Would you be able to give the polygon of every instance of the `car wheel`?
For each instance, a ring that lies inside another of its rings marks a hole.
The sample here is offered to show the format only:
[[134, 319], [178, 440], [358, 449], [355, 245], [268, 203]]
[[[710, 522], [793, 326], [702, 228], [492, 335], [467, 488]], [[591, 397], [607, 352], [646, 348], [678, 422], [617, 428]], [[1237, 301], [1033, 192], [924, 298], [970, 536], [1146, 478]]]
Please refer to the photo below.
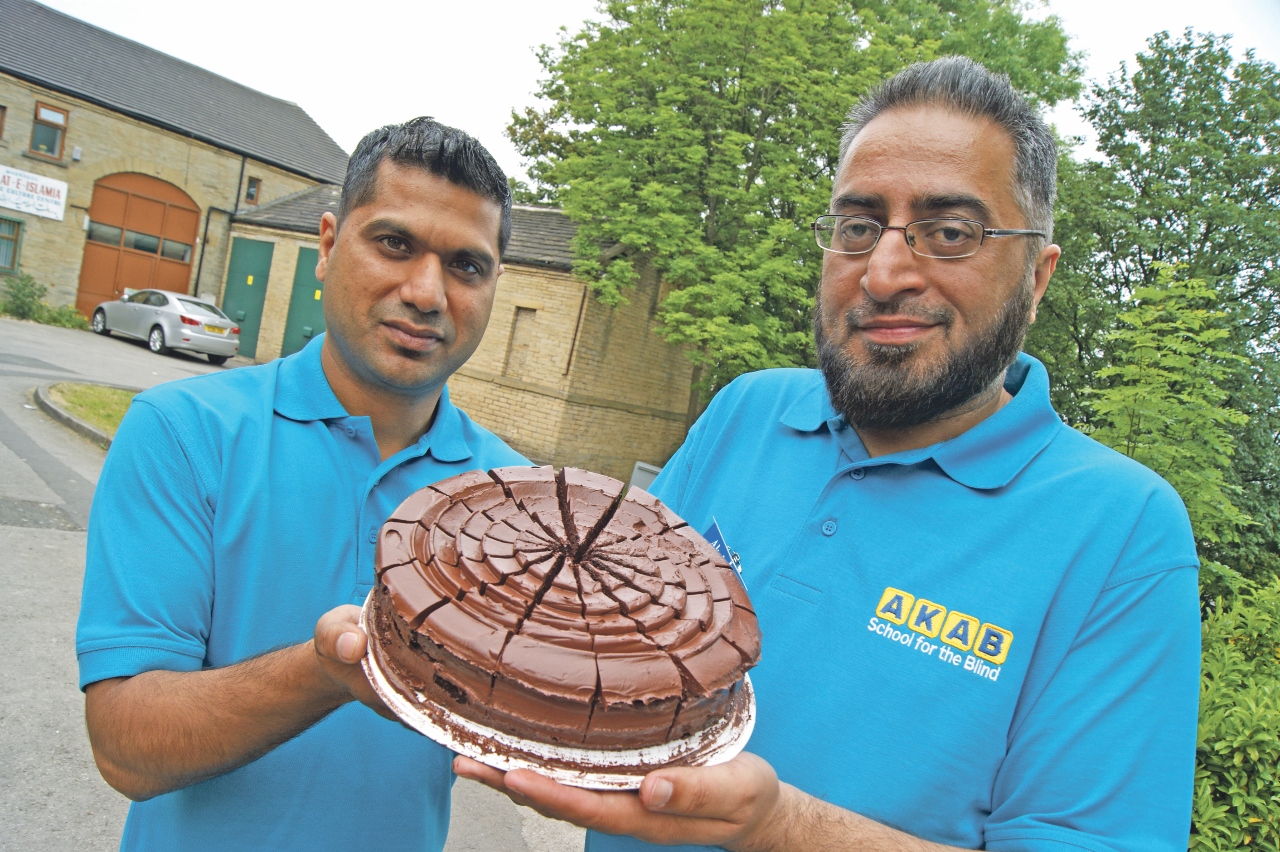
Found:
[[105, 313], [101, 308], [94, 312], [91, 322], [91, 327], [94, 332], [100, 335], [109, 335], [110, 331], [107, 327]]
[[168, 354], [170, 350], [165, 343], [165, 339], [163, 329], [158, 325], [151, 328], [148, 338], [148, 345], [151, 351], [157, 354], [164, 355]]
[[207, 354], [208, 361], [215, 366], [220, 366], [226, 363], [228, 359], [228, 356], [217, 355], [213, 354]]

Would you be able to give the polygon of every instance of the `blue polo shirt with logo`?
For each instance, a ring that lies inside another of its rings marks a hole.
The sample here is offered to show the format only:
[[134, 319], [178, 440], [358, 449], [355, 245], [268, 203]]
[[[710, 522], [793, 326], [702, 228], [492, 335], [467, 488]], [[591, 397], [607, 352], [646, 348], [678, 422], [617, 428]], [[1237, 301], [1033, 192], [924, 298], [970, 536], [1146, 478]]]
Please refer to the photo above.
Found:
[[[781, 779], [816, 797], [932, 842], [993, 850], [1185, 850], [1191, 809], [1199, 676], [1198, 562], [1186, 511], [1174, 490], [1152, 472], [1064, 425], [1049, 405], [1047, 373], [1039, 362], [1023, 354], [1006, 376], [1012, 401], [962, 436], [925, 448], [870, 459], [858, 436], [833, 409], [819, 372], [776, 369], [744, 376], [719, 393], [654, 485], [653, 492], [700, 531], [716, 523], [740, 564], [763, 631], [763, 658], [751, 674], [758, 700], [758, 721], [748, 748], [770, 762]], [[591, 834], [586, 847], [592, 852], [655, 848], [628, 838]]]
[[[319, 615], [341, 604], [361, 604], [372, 587], [376, 533], [387, 516], [413, 491], [460, 472], [528, 462], [452, 405], [445, 390], [430, 428], [417, 443], [382, 462], [368, 417], [349, 416], [323, 376], [319, 338], [293, 356], [269, 364], [165, 384], [138, 395], [121, 425], [100, 476], [91, 513], [85, 579], [77, 641], [81, 684], [154, 670], [191, 672], [228, 665], [311, 638]], [[262, 757], [224, 775], [131, 806], [121, 843], [122, 849], [243, 850], [383, 849], [440, 850], [448, 830], [452, 755], [438, 744], [353, 702]]]

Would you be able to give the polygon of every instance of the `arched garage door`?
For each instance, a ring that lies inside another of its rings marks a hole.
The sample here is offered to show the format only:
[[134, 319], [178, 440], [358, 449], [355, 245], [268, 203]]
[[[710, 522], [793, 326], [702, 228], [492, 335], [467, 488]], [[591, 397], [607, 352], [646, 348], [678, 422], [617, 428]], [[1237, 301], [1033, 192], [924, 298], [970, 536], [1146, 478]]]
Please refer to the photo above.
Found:
[[187, 293], [191, 273], [191, 263], [200, 214], [198, 206], [178, 187], [154, 177], [135, 173], [120, 173], [103, 177], [95, 183], [89, 214], [90, 221], [85, 246], [76, 307], [87, 317], [99, 303], [119, 298], [125, 288], [139, 289], [152, 288]]

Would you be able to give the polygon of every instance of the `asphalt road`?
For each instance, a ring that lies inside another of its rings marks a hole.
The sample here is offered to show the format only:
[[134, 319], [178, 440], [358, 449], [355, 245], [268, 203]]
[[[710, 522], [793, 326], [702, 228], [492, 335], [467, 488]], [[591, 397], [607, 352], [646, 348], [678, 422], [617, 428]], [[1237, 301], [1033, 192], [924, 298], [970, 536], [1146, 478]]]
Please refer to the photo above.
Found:
[[[32, 393], [38, 385], [60, 381], [97, 381], [143, 388], [183, 377], [233, 368], [249, 362], [237, 357], [222, 369], [190, 355], [155, 356], [139, 343], [0, 318], [0, 646], [6, 650], [0, 657], [0, 826], [0, 850], [105, 850], [117, 848], [128, 802], [103, 782], [93, 763], [83, 723], [83, 700], [77, 686], [74, 634], [82, 580], [86, 525], [92, 494], [106, 453], [35, 409]], [[460, 780], [455, 787], [451, 831], [445, 852], [576, 852], [582, 848], [582, 832], [566, 824], [547, 820], [478, 785]]]

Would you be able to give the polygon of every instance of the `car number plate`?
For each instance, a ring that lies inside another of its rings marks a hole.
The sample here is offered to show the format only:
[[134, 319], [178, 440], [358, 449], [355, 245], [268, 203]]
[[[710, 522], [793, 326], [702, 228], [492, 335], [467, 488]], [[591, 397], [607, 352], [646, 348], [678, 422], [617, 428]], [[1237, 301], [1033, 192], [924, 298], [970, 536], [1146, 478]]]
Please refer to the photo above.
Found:
[[225, 334], [227, 330], [225, 327], [207, 324], [204, 327], [205, 331], [217, 334]]

